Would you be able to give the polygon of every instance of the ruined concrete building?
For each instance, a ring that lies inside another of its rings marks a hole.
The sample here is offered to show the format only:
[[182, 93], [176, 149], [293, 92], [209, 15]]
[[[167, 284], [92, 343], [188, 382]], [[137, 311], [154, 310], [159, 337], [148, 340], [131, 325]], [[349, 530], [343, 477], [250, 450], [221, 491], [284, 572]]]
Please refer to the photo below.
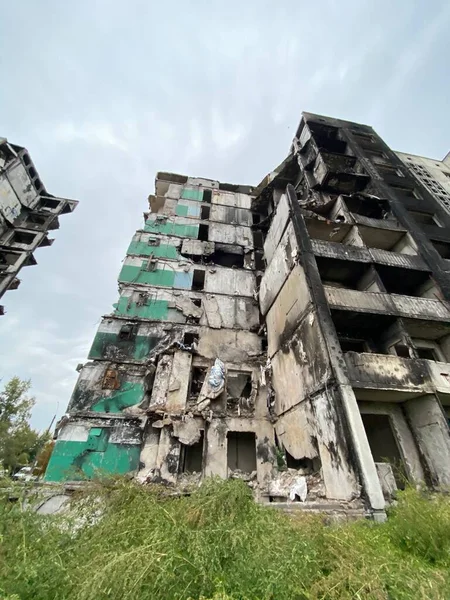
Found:
[[[22, 267], [37, 264], [33, 254], [37, 248], [51, 245], [54, 240], [47, 238], [48, 231], [59, 228], [58, 216], [73, 211], [78, 202], [55, 197], [47, 192], [26, 149], [10, 143], [4, 138], [0, 138], [0, 299], [7, 290], [16, 290], [20, 283], [17, 276]], [[4, 308], [0, 305], [0, 315], [4, 314]]]
[[[450, 219], [445, 201], [405, 155], [395, 154], [369, 126], [304, 113], [287, 158], [255, 188], [159, 172], [144, 227], [133, 237], [119, 277], [120, 296], [113, 313], [103, 318], [65, 416], [59, 424], [57, 442], [45, 478], [51, 482], [99, 473], [132, 473], [142, 481], [159, 481], [180, 485], [185, 479], [215, 475], [248, 479], [260, 501], [302, 500], [304, 506], [344, 506], [383, 518], [386, 500], [408, 480], [437, 488], [450, 485], [450, 443], [448, 423], [450, 400]], [[443, 166], [440, 177], [449, 177], [450, 167]]]

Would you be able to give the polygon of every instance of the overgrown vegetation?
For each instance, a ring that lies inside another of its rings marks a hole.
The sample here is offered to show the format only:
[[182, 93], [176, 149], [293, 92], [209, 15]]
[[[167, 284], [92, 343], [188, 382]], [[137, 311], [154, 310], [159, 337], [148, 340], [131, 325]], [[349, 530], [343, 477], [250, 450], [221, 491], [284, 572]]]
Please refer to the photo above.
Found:
[[171, 497], [161, 488], [146, 488], [128, 481], [116, 480], [96, 487], [78, 499], [68, 517], [42, 517], [4, 498], [0, 502], [0, 597], [15, 600], [67, 599], [74, 600], [132, 599], [165, 600], [255, 600], [369, 599], [378, 600], [450, 598], [450, 500], [444, 496], [434, 497], [409, 489], [402, 493], [387, 523], [381, 525], [364, 521], [338, 525], [325, 525], [322, 518], [300, 514], [294, 518], [255, 504], [246, 485], [239, 481], [207, 481], [189, 497]]
[[36, 400], [28, 395], [32, 382], [23, 380], [18, 377], [13, 377], [4, 387], [0, 394], [0, 469], [5, 470], [9, 473], [13, 473], [21, 467], [32, 464], [41, 450], [51, 439], [48, 431], [41, 433], [31, 428], [29, 421], [32, 409]]

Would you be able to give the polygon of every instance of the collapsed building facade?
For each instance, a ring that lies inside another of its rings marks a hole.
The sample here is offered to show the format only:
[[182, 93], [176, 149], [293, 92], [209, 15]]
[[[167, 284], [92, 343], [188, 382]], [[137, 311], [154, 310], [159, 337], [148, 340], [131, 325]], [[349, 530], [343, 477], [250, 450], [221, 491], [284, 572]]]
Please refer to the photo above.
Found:
[[119, 276], [120, 296], [113, 313], [103, 318], [69, 405], [68, 413], [58, 425], [56, 445], [46, 473], [47, 482], [95, 476], [100, 473], [130, 473], [142, 480], [179, 484], [185, 475], [241, 477], [250, 481], [260, 501], [298, 500], [366, 509], [380, 519], [393, 492], [407, 481], [439, 488], [450, 486], [450, 441], [448, 423], [450, 400], [450, 216], [442, 203], [369, 126], [304, 113], [288, 157], [255, 188], [159, 172], [144, 227], [135, 233]]
[[[16, 290], [20, 283], [18, 274], [22, 267], [37, 264], [33, 252], [38, 248], [52, 245], [53, 240], [48, 238], [48, 232], [59, 228], [59, 215], [72, 212], [78, 203], [76, 201], [55, 197], [47, 192], [26, 149], [10, 143], [4, 138], [0, 138], [0, 299], [7, 290]], [[0, 315], [4, 315], [4, 308], [0, 305]]]

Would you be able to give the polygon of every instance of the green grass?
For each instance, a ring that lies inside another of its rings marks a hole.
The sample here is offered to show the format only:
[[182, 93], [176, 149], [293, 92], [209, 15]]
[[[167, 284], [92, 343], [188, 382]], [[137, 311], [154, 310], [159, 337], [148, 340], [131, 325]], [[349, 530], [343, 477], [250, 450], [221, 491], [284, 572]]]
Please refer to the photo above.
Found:
[[169, 497], [162, 488], [146, 488], [121, 479], [97, 486], [77, 500], [70, 517], [44, 517], [20, 509], [20, 505], [0, 498], [0, 599], [16, 600], [116, 600], [255, 600], [371, 599], [375, 600], [420, 599], [450, 599], [450, 499], [444, 496], [432, 496], [411, 490], [402, 493], [386, 524], [362, 521], [339, 525], [325, 525], [322, 518], [299, 514], [294, 518], [255, 504], [246, 485], [239, 481], [208, 481], [189, 497]]

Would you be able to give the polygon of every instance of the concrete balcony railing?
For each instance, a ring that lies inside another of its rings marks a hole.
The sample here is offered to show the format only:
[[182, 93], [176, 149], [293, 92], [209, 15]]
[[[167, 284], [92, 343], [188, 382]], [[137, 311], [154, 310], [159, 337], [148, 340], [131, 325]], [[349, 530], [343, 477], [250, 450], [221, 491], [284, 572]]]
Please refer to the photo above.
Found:
[[371, 248], [355, 246], [328, 241], [317, 240], [312, 240], [314, 255], [330, 258], [349, 260], [357, 262], [373, 263], [383, 264], [389, 266], [419, 270], [427, 270], [428, 268], [421, 257], [418, 255], [410, 255], [377, 248]]
[[[402, 401], [410, 397], [432, 393], [437, 393], [445, 400], [450, 400], [450, 364], [420, 359], [411, 359], [390, 355], [349, 352], [344, 354], [351, 386], [361, 392], [356, 394], [363, 399], [378, 399], [376, 392], [383, 393], [383, 399], [387, 401]], [[361, 390], [371, 390], [369, 394]]]
[[330, 286], [324, 286], [326, 297], [331, 308], [343, 310], [381, 314], [385, 314], [403, 317], [439, 321], [450, 321], [450, 306], [447, 302], [433, 299], [374, 292], [368, 292], [334, 287]]

